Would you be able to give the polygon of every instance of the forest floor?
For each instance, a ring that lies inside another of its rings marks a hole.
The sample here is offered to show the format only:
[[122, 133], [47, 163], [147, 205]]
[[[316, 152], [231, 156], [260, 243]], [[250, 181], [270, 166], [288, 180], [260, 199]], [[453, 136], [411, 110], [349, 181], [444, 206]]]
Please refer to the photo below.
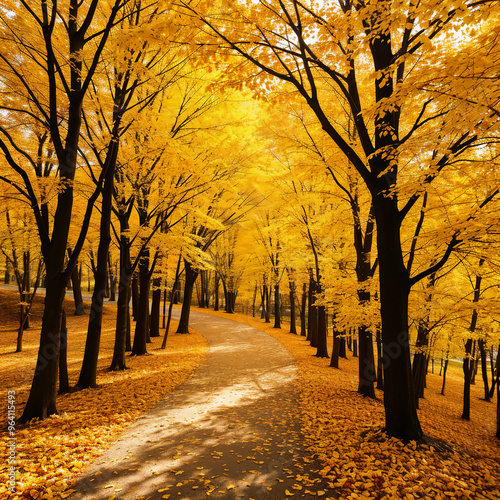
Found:
[[[483, 390], [479, 374], [477, 385], [472, 387], [471, 421], [461, 420], [462, 378], [460, 369], [449, 368], [445, 397], [440, 395], [442, 377], [429, 373], [425, 398], [420, 404], [419, 416], [426, 435], [449, 444], [454, 451], [441, 453], [428, 446], [411, 443], [405, 445], [384, 435], [382, 393], [377, 390], [377, 401], [357, 395], [357, 358], [342, 359], [340, 370], [330, 368], [328, 359], [315, 358], [315, 352], [302, 337], [274, 329], [260, 320], [237, 314], [231, 315], [205, 310], [198, 311], [233, 319], [272, 334], [291, 354], [297, 364], [302, 434], [309, 452], [322, 462], [321, 474], [325, 482], [343, 498], [455, 498], [500, 499], [500, 441], [494, 437], [496, 422], [496, 404], [481, 400]], [[131, 369], [124, 372], [108, 372], [113, 342], [114, 306], [106, 306], [97, 389], [79, 391], [58, 397], [59, 416], [16, 429], [16, 458], [22, 466], [22, 478], [16, 494], [9, 498], [71, 498], [67, 487], [86, 465], [92, 462], [114, 443], [129, 425], [190, 376], [205, 358], [207, 344], [203, 337], [195, 332], [191, 335], [170, 335], [166, 350], [160, 350], [161, 339], [154, 339], [149, 349], [153, 356], [126, 358]], [[39, 337], [41, 302], [35, 307], [32, 327], [25, 332], [23, 353], [15, 353], [17, 296], [0, 290], [0, 381], [7, 406], [7, 390], [16, 390], [16, 414], [18, 419], [27, 398], [34, 368]], [[68, 314], [70, 382], [75, 385], [83, 353], [88, 316], [79, 317]], [[7, 447], [1, 446], [0, 497], [7, 496]], [[293, 498], [298, 491], [291, 490], [284, 496]], [[322, 496], [323, 492], [314, 491], [310, 496]], [[108, 499], [115, 498], [111, 489]], [[69, 312], [73, 302], [68, 301]]]

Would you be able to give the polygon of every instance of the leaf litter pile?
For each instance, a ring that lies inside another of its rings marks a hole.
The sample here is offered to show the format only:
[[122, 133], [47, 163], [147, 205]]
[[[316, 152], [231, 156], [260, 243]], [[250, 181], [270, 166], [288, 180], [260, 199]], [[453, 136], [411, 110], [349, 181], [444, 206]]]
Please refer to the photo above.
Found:
[[[8, 437], [2, 432], [2, 448], [0, 458], [0, 498], [19, 499], [68, 498], [72, 490], [67, 490], [67, 481], [78, 473], [117, 440], [123, 430], [160, 399], [192, 375], [203, 359], [207, 348], [206, 340], [194, 331], [191, 335], [169, 334], [166, 350], [160, 349], [162, 337], [153, 338], [148, 347], [149, 356], [127, 356], [127, 371], [111, 372], [107, 370], [111, 362], [114, 342], [115, 306], [105, 304], [98, 371], [98, 388], [81, 390], [58, 396], [57, 405], [59, 415], [23, 426], [16, 426], [16, 453], [18, 480], [15, 495], [8, 492], [6, 484], [8, 478], [7, 447]], [[36, 361], [43, 308], [43, 297], [38, 298], [33, 310], [32, 326], [24, 333], [23, 352], [15, 353], [17, 330], [18, 294], [0, 290], [1, 311], [0, 316], [0, 381], [7, 405], [6, 391], [16, 390], [16, 419], [20, 418], [28, 397]], [[77, 382], [83, 356], [88, 320], [88, 316], [72, 316], [73, 300], [66, 300], [68, 335], [68, 366], [70, 385], [74, 386]], [[170, 332], [175, 331], [176, 325], [173, 321]]]
[[[375, 499], [441, 499], [450, 498], [500, 500], [500, 440], [495, 437], [496, 425], [496, 403], [482, 401], [483, 390], [479, 375], [476, 385], [471, 387], [471, 421], [461, 420], [463, 383], [462, 371], [457, 367], [448, 367], [445, 396], [440, 395], [442, 381], [438, 365], [435, 374], [428, 373], [425, 399], [420, 400], [419, 418], [427, 436], [450, 447], [450, 451], [438, 451], [431, 445], [405, 444], [395, 438], [390, 438], [383, 432], [384, 420], [383, 393], [377, 390], [377, 401], [357, 394], [358, 359], [348, 354], [349, 359], [340, 359], [340, 369], [329, 368], [329, 359], [315, 358], [316, 349], [311, 347], [304, 337], [287, 333], [285, 329], [276, 329], [258, 319], [235, 313], [232, 318], [265, 331], [279, 340], [295, 358], [299, 369], [299, 388], [301, 408], [302, 430], [309, 451], [324, 464], [321, 474], [342, 499], [370, 498]], [[329, 353], [333, 339], [329, 338]]]
[[[383, 434], [383, 394], [377, 390], [377, 401], [357, 395], [357, 358], [342, 359], [340, 371], [329, 367], [329, 360], [314, 357], [315, 352], [302, 337], [277, 330], [257, 319], [235, 314], [231, 318], [268, 332], [280, 341], [294, 357], [298, 365], [302, 431], [308, 450], [324, 464], [320, 474], [340, 498], [407, 499], [436, 499], [445, 498], [500, 499], [500, 441], [494, 437], [496, 412], [495, 404], [481, 401], [482, 389], [481, 384], [472, 387], [471, 422], [461, 420], [462, 376], [458, 368], [449, 368], [445, 398], [440, 393], [442, 378], [429, 373], [425, 398], [420, 404], [419, 417], [427, 436], [450, 445], [451, 451], [438, 451], [428, 445], [404, 444]], [[67, 483], [114, 442], [128, 425], [191, 375], [203, 359], [207, 347], [204, 338], [195, 332], [191, 335], [170, 335], [166, 350], [159, 349], [161, 338], [157, 338], [147, 347], [152, 356], [127, 357], [129, 370], [122, 372], [107, 372], [113, 349], [114, 306], [105, 306], [97, 389], [77, 391], [57, 398], [59, 415], [18, 428], [16, 432], [20, 481], [15, 495], [10, 495], [6, 488], [7, 472], [6, 447], [2, 446], [0, 477], [0, 495], [15, 499], [68, 498], [72, 491], [67, 489]], [[5, 391], [16, 390], [16, 414], [18, 419], [28, 396], [33, 373], [39, 337], [41, 302], [36, 305], [31, 328], [25, 332], [24, 353], [14, 353], [16, 333], [16, 295], [1, 291], [0, 381]], [[68, 364], [71, 384], [76, 383], [83, 354], [88, 316], [79, 317], [68, 314]], [[325, 496], [323, 491], [310, 491], [311, 496]], [[229, 317], [223, 312], [199, 311]], [[286, 496], [292, 498], [295, 492], [286, 490]], [[296, 470], [298, 481], [304, 470]], [[68, 301], [66, 310], [71, 311], [72, 301]]]

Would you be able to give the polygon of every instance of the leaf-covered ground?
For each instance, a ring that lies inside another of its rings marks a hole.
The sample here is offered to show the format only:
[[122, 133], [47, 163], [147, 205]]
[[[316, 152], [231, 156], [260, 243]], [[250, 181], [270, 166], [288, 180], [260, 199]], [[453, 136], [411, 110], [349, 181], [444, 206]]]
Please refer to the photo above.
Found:
[[[481, 401], [482, 387], [479, 375], [477, 385], [472, 387], [471, 422], [461, 420], [462, 375], [457, 368], [449, 370], [445, 398], [439, 394], [442, 380], [437, 374], [428, 376], [428, 390], [418, 413], [427, 436], [446, 442], [454, 452], [441, 453], [428, 446], [404, 445], [399, 441], [387, 438], [381, 430], [384, 421], [381, 391], [375, 401], [357, 395], [357, 358], [341, 360], [341, 370], [329, 368], [329, 360], [316, 358], [314, 349], [301, 337], [277, 330], [259, 320], [236, 314], [231, 318], [262, 329], [274, 336], [292, 353], [298, 363], [301, 400], [302, 428], [308, 447], [325, 464], [322, 473], [329, 485], [337, 490], [342, 498], [426, 498], [430, 499], [451, 498], [500, 499], [500, 441], [494, 437], [496, 421], [496, 404]], [[112, 305], [105, 309], [98, 389], [75, 392], [58, 398], [59, 416], [18, 429], [17, 455], [22, 481], [17, 493], [9, 498], [66, 498], [70, 491], [63, 493], [66, 483], [113, 442], [128, 424], [189, 376], [203, 359], [206, 346], [204, 339], [196, 334], [186, 336], [171, 334], [166, 351], [159, 350], [160, 339], [154, 339], [149, 349], [153, 356], [128, 358], [130, 370], [120, 373], [106, 372], [112, 353], [114, 317]], [[0, 291], [0, 382], [5, 392], [15, 387], [18, 418], [26, 401], [36, 358], [40, 321], [25, 333], [24, 353], [12, 354], [15, 344], [15, 330], [16, 298], [7, 299], [6, 292]], [[76, 382], [83, 350], [88, 317], [68, 316], [69, 332], [69, 367], [71, 384]], [[2, 446], [0, 485], [0, 497], [4, 496], [6, 475], [5, 446]]]
[[[165, 351], [160, 349], [162, 338], [154, 338], [147, 348], [151, 356], [127, 357], [128, 370], [121, 372], [109, 372], [114, 340], [115, 306], [108, 305], [104, 307], [103, 327], [98, 374], [98, 388], [76, 391], [57, 398], [58, 415], [47, 420], [16, 428], [16, 456], [19, 478], [16, 495], [6, 490], [7, 472], [7, 436], [2, 433], [2, 448], [0, 458], [0, 498], [20, 499], [31, 498], [59, 498], [68, 480], [112, 444], [129, 424], [190, 376], [203, 359], [207, 346], [205, 339], [195, 332], [189, 335], [170, 334]], [[36, 304], [30, 329], [25, 332], [23, 353], [15, 353], [17, 302], [16, 294], [0, 290], [0, 383], [4, 397], [4, 425], [6, 420], [7, 391], [16, 390], [16, 418], [20, 417], [28, 396], [35, 364], [41, 324], [42, 298]], [[71, 387], [76, 384], [83, 355], [88, 316], [72, 316], [73, 302], [68, 299], [68, 367]], [[176, 324], [172, 324], [171, 332], [175, 330]]]
[[339, 370], [329, 367], [329, 360], [314, 357], [315, 351], [303, 337], [287, 333], [285, 328], [278, 330], [258, 319], [236, 314], [234, 319], [264, 330], [278, 339], [291, 353], [297, 361], [299, 369], [302, 418], [302, 429], [310, 451], [319, 457], [324, 464], [322, 475], [340, 492], [340, 498], [351, 499], [361, 498], [384, 499], [429, 499], [454, 498], [491, 500], [500, 498], [500, 440], [495, 438], [496, 422], [496, 402], [488, 403], [480, 399], [483, 393], [480, 371], [471, 392], [471, 422], [461, 420], [463, 383], [461, 372], [457, 367], [448, 369], [445, 397], [440, 395], [442, 381], [437, 363], [434, 376], [429, 373], [425, 398], [420, 404], [419, 417], [425, 433], [435, 440], [444, 441], [454, 452], [441, 453], [428, 446], [411, 443], [406, 445], [395, 439], [388, 438], [382, 431], [384, 420], [382, 392], [377, 390], [377, 401], [357, 395], [357, 358], [341, 359]]

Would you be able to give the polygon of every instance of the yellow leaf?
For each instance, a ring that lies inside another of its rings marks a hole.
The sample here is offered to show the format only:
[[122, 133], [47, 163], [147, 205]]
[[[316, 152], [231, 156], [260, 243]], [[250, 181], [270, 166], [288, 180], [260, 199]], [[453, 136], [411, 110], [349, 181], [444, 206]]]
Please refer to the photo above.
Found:
[[290, 492], [287, 488], [287, 490], [285, 490], [285, 495], [288, 496], [294, 496], [294, 493]]

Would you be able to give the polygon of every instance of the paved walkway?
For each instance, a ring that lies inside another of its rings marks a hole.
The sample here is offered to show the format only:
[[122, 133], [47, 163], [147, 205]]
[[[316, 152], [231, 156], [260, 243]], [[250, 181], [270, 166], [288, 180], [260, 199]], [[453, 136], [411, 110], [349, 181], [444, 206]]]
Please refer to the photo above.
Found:
[[299, 410], [294, 387], [296, 370], [292, 357], [274, 338], [259, 330], [228, 319], [192, 312], [190, 326], [204, 335], [209, 342], [210, 348], [204, 363], [191, 378], [169, 395], [156, 407], [135, 422], [115, 444], [86, 471], [76, 486], [69, 500], [94, 499], [136, 500], [141, 499], [199, 499], [208, 497], [234, 499], [274, 499], [314, 497], [318, 493], [325, 498], [334, 498], [334, 493], [325, 488], [315, 471], [320, 467], [302, 447], [298, 423]]

